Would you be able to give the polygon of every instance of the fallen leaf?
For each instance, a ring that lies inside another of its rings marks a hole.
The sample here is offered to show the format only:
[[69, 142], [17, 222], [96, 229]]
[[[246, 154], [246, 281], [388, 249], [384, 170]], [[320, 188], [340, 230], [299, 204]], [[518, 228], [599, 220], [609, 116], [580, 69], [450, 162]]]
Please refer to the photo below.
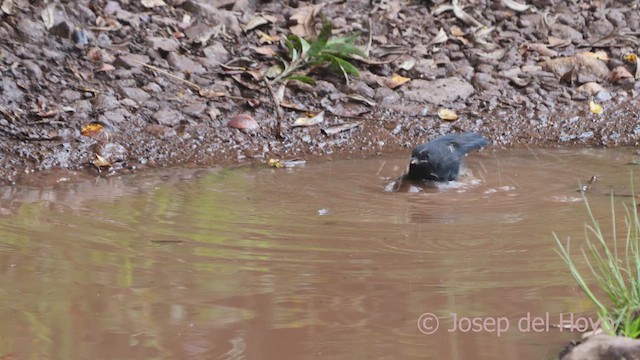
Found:
[[321, 3], [319, 4], [311, 5], [298, 8], [296, 12], [289, 19], [296, 22], [294, 25], [290, 26], [290, 30], [293, 34], [303, 38], [315, 38], [317, 34], [315, 28], [315, 17], [320, 11], [324, 7], [325, 3]]
[[280, 39], [279, 35], [270, 35], [258, 30], [258, 32], [260, 36], [259, 43], [262, 44], [272, 44], [277, 43], [281, 40]]
[[548, 39], [549, 47], [565, 47], [570, 45], [571, 44], [571, 40], [563, 39], [552, 36], [548, 36]]
[[273, 57], [277, 54], [276, 53], [275, 49], [271, 46], [262, 46], [258, 47], [255, 47], [254, 50], [256, 53], [264, 56]]
[[606, 52], [602, 51], [599, 51], [595, 52], [585, 52], [581, 53], [582, 55], [590, 57], [603, 61], [608, 61], [608, 55]]
[[557, 52], [548, 48], [545, 44], [537, 43], [525, 43], [520, 47], [521, 53], [521, 54], [527, 51], [534, 51], [543, 56], [555, 57], [559, 54]]
[[535, 9], [535, 7], [531, 5], [523, 4], [517, 2], [512, 0], [501, 0], [502, 3], [507, 7], [512, 10], [516, 12], [524, 12], [530, 9], [531, 8]]
[[269, 166], [277, 168], [289, 168], [293, 167], [302, 166], [306, 164], [306, 160], [302, 159], [281, 160], [279, 159], [269, 159], [268, 164]]
[[603, 108], [600, 104], [593, 102], [595, 101], [590, 101], [589, 106], [591, 112], [598, 115], [603, 113]]
[[577, 88], [576, 91], [585, 93], [590, 96], [594, 96], [600, 92], [601, 91], [605, 90], [601, 85], [595, 82], [590, 82], [582, 85]]
[[292, 126], [294, 127], [311, 126], [319, 124], [323, 122], [324, 120], [324, 116], [325, 112], [323, 111], [311, 117], [304, 117], [296, 119], [293, 125]]
[[280, 159], [275, 159], [271, 158], [273, 159], [269, 159], [268, 164], [268, 166], [278, 168], [282, 168], [285, 166], [281, 163]]
[[615, 82], [621, 79], [626, 78], [633, 78], [634, 76], [623, 66], [619, 66], [615, 68], [614, 68], [609, 75], [609, 77], [610, 81]]
[[465, 32], [461, 30], [461, 28], [455, 25], [450, 28], [451, 35], [455, 36], [456, 37], [461, 37], [465, 36]]
[[412, 79], [408, 78], [402, 76], [398, 74], [393, 74], [391, 78], [389, 79], [384, 79], [382, 80], [384, 84], [385, 85], [391, 89], [394, 89], [411, 80]]
[[455, 17], [462, 21], [468, 25], [471, 25], [477, 27], [483, 27], [483, 24], [481, 23], [463, 10], [458, 4], [459, 0], [452, 0], [453, 14], [454, 12]]
[[410, 58], [405, 59], [398, 67], [403, 70], [408, 71], [412, 69], [415, 65], [416, 64], [416, 60], [412, 57], [408, 57]]
[[91, 137], [102, 131], [104, 129], [103, 125], [95, 123], [91, 123], [86, 125], [81, 128], [81, 134], [84, 136]]
[[345, 131], [352, 129], [359, 126], [361, 122], [355, 122], [351, 123], [345, 123], [333, 126], [323, 129], [322, 128], [322, 132], [326, 135], [332, 135]]
[[166, 5], [163, 0], [141, 0], [141, 4], [145, 7], [148, 8], [152, 8], [160, 6], [166, 6]]
[[258, 129], [259, 125], [250, 115], [246, 114], [238, 114], [229, 121], [228, 126], [230, 126], [239, 129], [244, 129], [251, 130]]
[[245, 32], [251, 31], [252, 30], [260, 26], [265, 25], [270, 23], [270, 21], [264, 17], [260, 16], [255, 16], [257, 17], [252, 18], [247, 24], [245, 28]]
[[438, 33], [435, 37], [435, 38], [430, 41], [427, 45], [428, 46], [432, 45], [437, 44], [445, 43], [448, 39], [448, 37], [446, 33], [443, 28], [440, 28], [440, 29]]
[[95, 156], [96, 158], [93, 163], [96, 167], [101, 168], [106, 168], [111, 167], [111, 163], [106, 159], [100, 155], [96, 153], [95, 152]]
[[453, 110], [444, 108], [442, 108], [438, 111], [438, 115], [442, 120], [449, 121], [454, 121], [458, 119], [458, 115]]
[[374, 100], [360, 94], [355, 93], [353, 94], [349, 94], [345, 96], [349, 98], [366, 104], [370, 106], [376, 106], [377, 102]]
[[55, 22], [54, 15], [55, 15], [56, 3], [49, 3], [47, 6], [42, 9], [41, 13], [41, 17], [45, 26], [46, 29], [49, 30], [54, 26], [54, 20]]
[[104, 63], [101, 67], [96, 70], [96, 72], [106, 72], [115, 70], [115, 68], [113, 65]]
[[0, 8], [5, 14], [9, 15], [13, 15], [14, 13], [13, 4], [13, 0], [3, 0], [1, 5]]
[[634, 53], [633, 53], [623, 56], [623, 60], [627, 61], [631, 63], [637, 63], [637, 55]]

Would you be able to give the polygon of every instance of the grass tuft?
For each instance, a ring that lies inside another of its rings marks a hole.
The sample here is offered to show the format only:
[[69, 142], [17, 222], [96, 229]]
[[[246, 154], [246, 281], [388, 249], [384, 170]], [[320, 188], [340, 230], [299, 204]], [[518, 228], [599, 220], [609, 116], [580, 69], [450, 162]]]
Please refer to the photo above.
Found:
[[[637, 339], [640, 335], [640, 252], [638, 247], [640, 235], [640, 222], [636, 198], [633, 195], [631, 205], [625, 204], [625, 223], [620, 234], [617, 230], [615, 205], [613, 194], [611, 198], [611, 205], [612, 229], [611, 234], [604, 234], [593, 213], [585, 193], [583, 197], [589, 216], [590, 224], [585, 224], [585, 248], [581, 249], [582, 256], [595, 280], [597, 287], [601, 289], [608, 299], [603, 295], [597, 296], [585, 279], [584, 274], [579, 271], [576, 265], [576, 261], [570, 256], [570, 239], [564, 245], [554, 232], [554, 238], [558, 246], [556, 250], [561, 257], [566, 262], [573, 277], [584, 292], [596, 306], [604, 331], [611, 335], [620, 335]], [[624, 252], [618, 252], [619, 240], [624, 241]]]

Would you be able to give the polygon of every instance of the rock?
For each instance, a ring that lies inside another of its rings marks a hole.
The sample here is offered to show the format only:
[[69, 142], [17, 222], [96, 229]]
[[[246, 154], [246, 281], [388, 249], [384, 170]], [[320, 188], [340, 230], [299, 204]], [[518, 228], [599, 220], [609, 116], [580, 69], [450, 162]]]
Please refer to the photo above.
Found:
[[119, 106], [119, 100], [115, 96], [108, 94], [98, 94], [92, 102], [96, 110], [108, 110], [113, 109]]
[[176, 130], [168, 126], [157, 124], [151, 124], [147, 126], [146, 126], [143, 131], [158, 138], [165, 138], [173, 136], [177, 136], [177, 134]]
[[13, 80], [8, 77], [3, 77], [0, 81], [0, 94], [2, 94], [2, 100], [11, 102], [12, 101], [18, 103], [22, 102], [24, 98], [24, 92], [18, 88], [17, 84]]
[[142, 89], [135, 87], [119, 87], [119, 92], [122, 97], [127, 98], [134, 100], [139, 103], [141, 103], [147, 100], [151, 97], [147, 92]]
[[235, 35], [240, 35], [242, 31], [236, 15], [232, 12], [227, 10], [217, 8], [211, 4], [195, 0], [188, 0], [183, 5], [184, 9], [190, 12], [203, 17], [213, 24], [221, 24], [225, 25], [226, 29]]
[[203, 52], [207, 59], [213, 60], [219, 64], [221, 63], [225, 63], [229, 61], [231, 57], [230, 53], [227, 50], [222, 43], [217, 42], [213, 44], [204, 48]]
[[595, 40], [608, 35], [614, 30], [614, 25], [606, 19], [600, 19], [596, 21], [589, 24], [588, 30], [592, 37], [597, 38], [593, 40]]
[[396, 92], [386, 87], [380, 87], [375, 90], [374, 98], [380, 105], [387, 106], [396, 103], [400, 99], [400, 95]]
[[640, 360], [640, 340], [623, 337], [617, 337], [600, 334], [598, 335], [590, 336], [587, 340], [571, 348], [563, 350], [558, 358], [561, 360], [607, 360], [611, 359]]
[[178, 50], [180, 45], [176, 40], [172, 38], [158, 37], [149, 37], [147, 40], [148, 45], [155, 50], [161, 50], [165, 52], [173, 52]]
[[113, 65], [123, 67], [129, 69], [142, 66], [142, 64], [146, 64], [150, 62], [150, 58], [146, 55], [134, 54], [128, 54], [124, 55], [119, 55]]
[[52, 27], [49, 31], [52, 34], [66, 39], [70, 38], [72, 33], [74, 30], [74, 24], [71, 22], [67, 20], [60, 22]]
[[582, 33], [567, 25], [556, 23], [551, 26], [551, 34], [559, 38], [568, 40], [577, 41], [583, 40], [583, 36]]
[[187, 56], [181, 55], [174, 53], [170, 53], [167, 57], [167, 62], [171, 65], [177, 70], [182, 72], [186, 72], [194, 74], [203, 74], [206, 70], [202, 65], [196, 62]]
[[176, 110], [170, 109], [161, 109], [153, 114], [152, 118], [159, 124], [172, 127], [180, 124], [180, 123], [183, 118], [182, 114]]
[[32, 42], [35, 40], [41, 41], [45, 37], [46, 31], [43, 23], [41, 22], [32, 21], [28, 19], [24, 19], [18, 22], [17, 31], [20, 37], [27, 42]]
[[197, 116], [203, 114], [207, 108], [207, 106], [206, 102], [201, 101], [197, 101], [182, 108], [182, 112], [188, 115]]
[[71, 101], [75, 101], [83, 99], [82, 98], [82, 93], [81, 93], [77, 91], [66, 89], [67, 90], [63, 90], [60, 94], [60, 98], [61, 98], [69, 102]]
[[421, 80], [414, 80], [408, 83], [403, 90], [405, 99], [417, 102], [428, 102], [436, 105], [460, 99], [464, 100], [475, 92], [473, 86], [465, 80], [455, 77], [440, 79], [431, 81]]
[[127, 158], [128, 152], [125, 147], [120, 144], [116, 143], [107, 143], [100, 147], [99, 151], [100, 155], [110, 162], [114, 162], [125, 161]]

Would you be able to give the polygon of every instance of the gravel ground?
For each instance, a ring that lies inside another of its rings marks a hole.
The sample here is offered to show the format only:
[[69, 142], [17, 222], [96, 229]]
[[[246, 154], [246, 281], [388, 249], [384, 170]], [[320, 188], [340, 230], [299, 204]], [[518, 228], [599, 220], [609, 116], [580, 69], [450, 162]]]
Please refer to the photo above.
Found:
[[[98, 175], [107, 176], [166, 166], [228, 166], [254, 162], [266, 164], [271, 159], [362, 157], [401, 151], [409, 153], [411, 147], [441, 134], [473, 130], [484, 134], [496, 146], [608, 146], [637, 145], [640, 132], [636, 51], [640, 43], [640, 13], [635, 2], [597, 1], [590, 2], [540, 1], [519, 4], [512, 1], [456, 0], [452, 2], [408, 1], [327, 1], [323, 2], [228, 0], [80, 0], [74, 1], [0, 0], [0, 182], [37, 185]], [[334, 36], [359, 35], [358, 46], [369, 51], [369, 58], [351, 60], [361, 74], [348, 79], [330, 68], [318, 67], [308, 74], [317, 82], [313, 86], [292, 80], [284, 86], [263, 79], [279, 57], [288, 57], [279, 40], [292, 33], [311, 38], [321, 25], [321, 13], [332, 22]], [[309, 126], [292, 126], [295, 120], [323, 112], [323, 122]], [[439, 115], [444, 108], [457, 113], [457, 120], [443, 120]]]

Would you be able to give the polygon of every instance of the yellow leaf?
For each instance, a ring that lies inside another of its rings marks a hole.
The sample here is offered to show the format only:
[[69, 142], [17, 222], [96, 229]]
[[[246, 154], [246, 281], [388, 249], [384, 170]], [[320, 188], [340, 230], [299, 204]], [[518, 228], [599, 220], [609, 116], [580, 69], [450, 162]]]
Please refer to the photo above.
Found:
[[595, 114], [602, 114], [603, 112], [603, 107], [599, 104], [598, 104], [593, 101], [592, 100], [589, 104], [590, 111]]
[[444, 108], [442, 108], [438, 111], [438, 115], [442, 120], [449, 121], [454, 121], [458, 119], [458, 115], [452, 110]]
[[631, 54], [626, 55], [622, 58], [626, 61], [633, 63], [637, 63], [637, 55], [635, 53], [631, 53]]
[[385, 80], [385, 85], [391, 89], [394, 89], [407, 82], [411, 80], [412, 79], [408, 78], [402, 76], [398, 74], [393, 74], [393, 76], [389, 79]]
[[272, 35], [274, 36], [265, 33], [261, 31], [259, 31], [260, 36], [259, 43], [262, 44], [273, 44], [279, 42], [280, 38], [278, 35]]
[[269, 166], [277, 168], [282, 168], [284, 167], [280, 160], [278, 159], [269, 159], [268, 164]]
[[95, 135], [103, 130], [103, 125], [95, 123], [91, 123], [86, 125], [81, 128], [81, 135], [86, 136], [90, 137]]

